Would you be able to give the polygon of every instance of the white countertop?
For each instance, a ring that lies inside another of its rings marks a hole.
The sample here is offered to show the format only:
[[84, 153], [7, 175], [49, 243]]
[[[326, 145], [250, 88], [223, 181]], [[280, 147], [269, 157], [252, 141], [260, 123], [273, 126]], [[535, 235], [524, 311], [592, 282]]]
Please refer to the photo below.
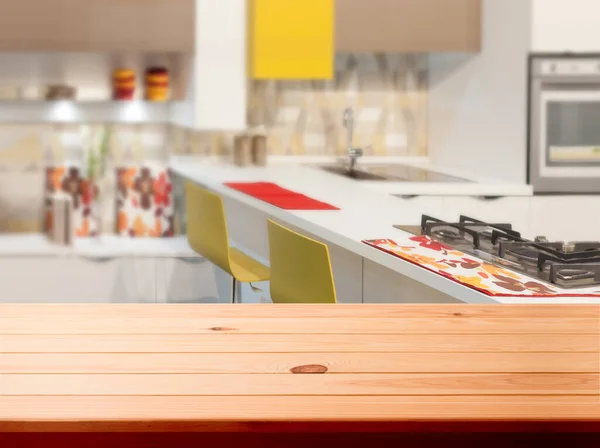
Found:
[[[463, 182], [427, 182], [405, 181], [359, 181], [362, 186], [379, 192], [401, 196], [416, 196], [420, 195], [443, 196], [533, 196], [533, 186], [522, 183], [508, 183], [500, 180], [487, 177], [482, 177], [472, 173], [445, 167], [434, 164], [426, 157], [369, 156], [360, 158], [356, 166], [383, 165], [403, 165], [409, 167], [419, 168], [438, 173], [467, 180]], [[314, 165], [335, 163], [341, 159], [330, 156], [270, 156], [268, 162], [272, 165], [292, 164], [301, 165], [320, 171]]]
[[34, 233], [28, 234], [18, 234], [0, 234], [0, 257], [13, 256], [73, 256], [89, 258], [153, 257], [200, 257], [189, 246], [185, 236], [179, 236], [171, 238], [131, 238], [114, 235], [104, 235], [99, 238], [94, 237], [84, 238], [76, 238], [72, 246], [64, 246], [55, 244], [43, 234]]
[[[322, 171], [291, 163], [273, 163], [266, 167], [251, 167], [239, 168], [229, 164], [190, 157], [174, 157], [171, 161], [171, 169], [176, 173], [205, 186], [220, 194], [262, 211], [287, 224], [295, 226], [377, 263], [467, 303], [557, 303], [563, 300], [567, 303], [600, 303], [600, 299], [582, 300], [582, 298], [553, 299], [519, 297], [515, 299], [500, 297], [492, 297], [447, 279], [442, 276], [368, 246], [360, 241], [367, 239], [410, 237], [408, 233], [393, 228], [393, 224], [408, 224], [420, 222], [421, 210], [409, 201], [364, 187], [359, 182]], [[227, 187], [223, 182], [261, 181], [272, 182], [341, 208], [334, 211], [292, 211], [279, 208]], [[455, 219], [459, 216], [446, 216], [440, 212], [440, 219]]]

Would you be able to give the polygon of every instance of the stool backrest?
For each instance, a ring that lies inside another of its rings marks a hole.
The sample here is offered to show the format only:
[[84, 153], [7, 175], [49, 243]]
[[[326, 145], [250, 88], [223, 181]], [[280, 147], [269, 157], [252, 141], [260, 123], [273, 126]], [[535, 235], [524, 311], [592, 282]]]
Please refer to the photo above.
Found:
[[328, 247], [324, 244], [289, 229], [269, 219], [268, 224], [268, 231], [270, 258], [270, 292], [273, 303], [337, 303], [335, 288]]
[[187, 239], [192, 249], [225, 271], [232, 275], [229, 254], [229, 243], [224, 208], [222, 198], [218, 195], [188, 180], [185, 185], [186, 203], [186, 219]]

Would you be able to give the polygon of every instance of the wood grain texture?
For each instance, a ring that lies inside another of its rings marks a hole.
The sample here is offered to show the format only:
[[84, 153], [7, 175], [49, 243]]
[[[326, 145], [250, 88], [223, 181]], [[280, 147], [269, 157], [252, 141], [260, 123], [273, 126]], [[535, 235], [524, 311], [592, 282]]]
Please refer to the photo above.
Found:
[[98, 304], [93, 306], [81, 304], [3, 304], [0, 308], [0, 317], [123, 317], [154, 318], [186, 317], [190, 318], [217, 317], [273, 317], [292, 316], [298, 318], [306, 317], [353, 318], [368, 317], [373, 318], [416, 317], [420, 318], [449, 317], [472, 318], [489, 317], [498, 318], [505, 317], [568, 318], [583, 317], [600, 319], [600, 305], [580, 305], [574, 306], [517, 304], [504, 307], [493, 305], [476, 305], [438, 304], [434, 305], [405, 304], [401, 306], [390, 304], [381, 304], [366, 307], [361, 304], [328, 304], [317, 307], [306, 304], [294, 304], [276, 305], [252, 304], [244, 305], [242, 314], [239, 309], [215, 304], [154, 304], [144, 307], [134, 304]]
[[80, 317], [52, 317], [0, 318], [0, 334], [197, 334], [220, 333], [255, 334], [458, 334], [466, 335], [481, 334], [505, 334], [510, 327], [510, 334], [597, 334], [600, 320], [596, 318], [546, 318], [508, 317], [500, 319], [489, 317], [466, 319], [461, 317], [447, 316], [449, 317], [427, 318], [410, 317], [404, 318], [357, 318], [331, 319], [327, 317], [298, 318], [294, 317], [262, 318], [231, 317], [215, 318], [206, 317], [200, 318], [179, 317], [165, 318], [114, 317], [110, 318]]
[[539, 352], [562, 353], [566, 352], [597, 353], [600, 343], [596, 334], [571, 334], [567, 337], [561, 334], [535, 334], [525, 338], [520, 335], [500, 334], [480, 334], [475, 337], [449, 337], [445, 334], [436, 335], [344, 334], [278, 334], [274, 337], [270, 335], [212, 333], [208, 334], [95, 334], [91, 335], [39, 334], [1, 335], [2, 351], [9, 353], [155, 353], [214, 353], [260, 352], [293, 353], [299, 352], [378, 353], [400, 352], [405, 353], [488, 353], [526, 353]]
[[324, 370], [329, 374], [338, 373], [358, 374], [369, 373], [547, 373], [597, 373], [600, 360], [597, 353], [461, 353], [438, 353], [342, 352], [300, 353], [40, 353], [33, 356], [29, 353], [11, 353], [0, 356], [0, 371], [7, 373], [36, 374], [126, 373], [147, 374], [207, 373], [244, 374], [290, 374], [295, 369], [300, 372], [310, 371], [299, 367], [308, 366], [322, 366], [311, 371]]
[[265, 374], [246, 374], [243, 378], [236, 374], [154, 374], [150, 375], [136, 374], [3, 374], [0, 389], [1, 395], [136, 395], [205, 395], [215, 396], [274, 395], [355, 395], [360, 396], [411, 395], [578, 395], [597, 395], [600, 385], [597, 374], [563, 373], [507, 374], [451, 374], [447, 373], [405, 374], [380, 373], [376, 374], [297, 375]]
[[[112, 422], [144, 422], [150, 430], [210, 430], [212, 426], [226, 425], [226, 430], [235, 430], [236, 424], [298, 421], [303, 422], [367, 421], [371, 422], [384, 421], [398, 422], [403, 420], [490, 421], [506, 420], [535, 421], [553, 420], [568, 421], [594, 421], [598, 419], [598, 402], [595, 396], [534, 396], [530, 397], [516, 396], [440, 396], [393, 396], [371, 397], [331, 396], [326, 398], [326, 407], [322, 396], [162, 396], [123, 396], [119, 397], [99, 396], [86, 397], [80, 396], [1, 396], [0, 401], [0, 431], [6, 431], [17, 426], [8, 422], [18, 422], [35, 431], [35, 422], [55, 422], [76, 431], [78, 425], [85, 425], [88, 431], [95, 427], [110, 431]], [[143, 430], [140, 425], [134, 425], [135, 430]], [[46, 423], [44, 429], [52, 427]], [[106, 424], [96, 426], [96, 422]]]
[[336, 0], [336, 50], [343, 52], [410, 52], [479, 51], [481, 46], [481, 0], [371, 0], [367, 2], [360, 0]]
[[287, 431], [338, 430], [351, 421], [353, 430], [401, 430], [417, 423], [515, 422], [586, 422], [600, 425], [600, 308], [596, 306], [482, 306], [433, 304], [412, 306], [374, 305], [301, 306], [239, 305], [50, 305], [38, 306], [0, 305], [0, 431], [139, 432], [167, 431], [190, 432]]
[[193, 0], [114, 1], [110, 0], [20, 0], [16, 2], [3, 1], [0, 19], [0, 51], [77, 51], [134, 52], [138, 51], [159, 52], [194, 52], [194, 28], [195, 4]]

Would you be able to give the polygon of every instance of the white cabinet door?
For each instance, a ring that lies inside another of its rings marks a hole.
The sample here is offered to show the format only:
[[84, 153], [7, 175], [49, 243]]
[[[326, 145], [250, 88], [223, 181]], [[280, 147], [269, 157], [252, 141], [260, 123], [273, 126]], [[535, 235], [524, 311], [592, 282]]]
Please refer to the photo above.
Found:
[[6, 257], [0, 258], [0, 303], [100, 303], [109, 301], [114, 285], [112, 281], [118, 268], [117, 262], [107, 262], [96, 264], [90, 264], [74, 259], [58, 259], [54, 257]]
[[422, 213], [440, 219], [444, 219], [444, 197], [440, 196], [395, 196], [402, 200], [405, 206], [404, 210], [406, 213], [406, 221], [398, 224], [416, 224], [420, 222]]
[[364, 262], [363, 283], [363, 302], [366, 304], [383, 303], [463, 303], [425, 284], [410, 278], [372, 261], [365, 258]]
[[64, 259], [53, 257], [6, 257], [0, 258], [0, 302], [5, 303], [103, 303], [110, 302], [114, 291], [114, 279], [118, 270], [118, 261], [110, 261], [99, 263], [89, 263], [76, 259]]
[[476, 197], [444, 197], [444, 212], [447, 219], [457, 220], [462, 215], [488, 222], [503, 223], [512, 224], [513, 229], [520, 232], [525, 237], [531, 236], [530, 220], [531, 206], [529, 197], [504, 197], [488, 199]]
[[113, 289], [111, 293], [111, 301], [115, 302], [134, 303], [157, 303], [157, 281], [158, 259], [145, 257], [127, 257], [119, 259], [119, 268], [116, 272], [115, 276], [112, 280], [113, 285]]
[[156, 297], [155, 261], [149, 259], [99, 259], [47, 257], [0, 257], [0, 303], [155, 303]]
[[532, 0], [532, 52], [562, 52], [566, 51], [577, 52], [600, 52], [600, 3], [596, 0]]
[[531, 225], [533, 234], [545, 236], [550, 240], [561, 241], [569, 241], [600, 240], [600, 196], [534, 196], [532, 200]]

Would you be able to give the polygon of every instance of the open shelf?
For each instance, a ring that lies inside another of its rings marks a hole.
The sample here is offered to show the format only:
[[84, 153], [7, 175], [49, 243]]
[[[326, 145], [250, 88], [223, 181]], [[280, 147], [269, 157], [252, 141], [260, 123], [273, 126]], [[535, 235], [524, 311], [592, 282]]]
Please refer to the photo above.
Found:
[[126, 101], [40, 101], [8, 100], [0, 101], [0, 123], [64, 123], [68, 124], [87, 123], [94, 123], [155, 124], [169, 123], [170, 119], [172, 103], [168, 102]]

